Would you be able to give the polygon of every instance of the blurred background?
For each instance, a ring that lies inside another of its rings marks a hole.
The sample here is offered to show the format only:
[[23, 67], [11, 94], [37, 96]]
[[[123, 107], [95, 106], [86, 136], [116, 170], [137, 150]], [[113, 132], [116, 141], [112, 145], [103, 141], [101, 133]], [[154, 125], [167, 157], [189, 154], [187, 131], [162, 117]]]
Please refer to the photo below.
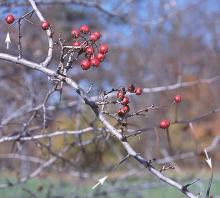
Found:
[[[147, 159], [160, 159], [162, 165], [169, 156], [166, 133], [157, 127], [161, 119], [170, 119], [173, 123], [177, 118], [177, 123], [171, 125], [170, 132], [175, 159], [170, 163], [175, 165], [175, 170], [169, 170], [166, 174], [182, 183], [191, 181], [195, 178], [202, 178], [194, 186], [193, 191], [198, 192], [206, 190], [210, 173], [204, 158], [203, 150], [208, 146], [212, 159], [215, 172], [212, 193], [217, 197], [220, 193], [218, 186], [220, 185], [219, 163], [220, 159], [219, 150], [220, 129], [219, 114], [214, 111], [219, 111], [220, 87], [220, 0], [126, 0], [122, 1], [114, 0], [109, 1], [101, 0], [88, 1], [78, 0], [69, 1], [53, 0], [39, 1], [39, 7], [45, 17], [51, 24], [54, 34], [54, 41], [58, 40], [59, 34], [68, 43], [72, 43], [70, 32], [72, 28], [79, 28], [81, 24], [86, 24], [93, 30], [99, 30], [102, 34], [102, 41], [109, 44], [109, 52], [100, 68], [87, 71], [82, 71], [78, 62], [74, 63], [74, 67], [68, 73], [83, 89], [87, 90], [93, 85], [89, 95], [94, 96], [100, 95], [104, 91], [109, 91], [113, 88], [120, 88], [132, 83], [143, 88], [165, 87], [160, 91], [149, 91], [140, 97], [129, 96], [131, 103], [131, 112], [135, 112], [141, 109], [154, 105], [159, 106], [158, 110], [150, 111], [144, 116], [133, 117], [128, 120], [130, 130], [147, 129], [139, 136], [132, 137], [130, 141], [134, 148]], [[71, 147], [64, 155], [65, 159], [59, 159], [51, 166], [39, 174], [37, 178], [29, 180], [24, 184], [9, 188], [0, 188], [0, 197], [86, 197], [185, 197], [178, 192], [154, 179], [131, 158], [117, 168], [117, 164], [127, 155], [117, 141], [111, 137], [96, 137], [103, 133], [99, 131], [94, 134], [87, 134], [80, 136], [60, 136], [36, 141], [18, 142], [14, 141], [0, 143], [0, 185], [13, 183], [33, 172], [40, 165], [42, 161], [50, 159], [70, 142], [88, 141], [95, 137], [91, 144]], [[47, 77], [39, 72], [24, 67], [0, 60], [0, 116], [1, 124], [0, 133], [2, 137], [20, 134], [26, 130], [24, 123], [28, 124], [28, 130], [33, 134], [42, 134], [41, 124], [43, 119], [42, 110], [37, 111], [31, 123], [27, 122], [33, 114], [33, 108], [41, 104], [52, 86]], [[70, 87], [64, 86], [61, 99], [58, 91], [49, 98], [46, 121], [47, 128], [42, 131], [48, 133], [60, 130], [73, 130], [82, 129], [89, 126], [102, 127], [89, 108], [85, 107]], [[0, 0], [0, 28], [1, 52], [17, 55], [18, 32], [16, 25], [9, 28], [4, 19], [8, 13], [13, 13], [16, 17], [20, 17], [31, 10], [30, 4], [26, 1]], [[40, 22], [34, 14], [31, 19], [33, 25], [26, 21], [22, 21], [22, 42], [23, 56], [27, 59], [36, 62], [42, 62], [47, 54], [47, 38], [44, 32], [39, 28]], [[91, 187], [95, 184], [98, 179], [107, 174], [111, 177], [107, 184], [95, 191], [91, 191]], [[55, 70], [59, 62], [60, 54], [60, 48], [55, 45], [53, 60], [49, 67]], [[10, 32], [12, 43], [10, 50], [6, 50], [4, 43], [8, 31]], [[193, 82], [191, 86], [182, 87], [170, 90], [164, 89], [170, 85], [180, 84]], [[182, 102], [177, 105], [171, 105], [176, 94], [181, 94]], [[119, 108], [115, 105], [109, 105], [108, 109], [114, 114]], [[109, 118], [112, 123], [117, 127], [117, 123]], [[23, 156], [34, 157], [28, 160]]]

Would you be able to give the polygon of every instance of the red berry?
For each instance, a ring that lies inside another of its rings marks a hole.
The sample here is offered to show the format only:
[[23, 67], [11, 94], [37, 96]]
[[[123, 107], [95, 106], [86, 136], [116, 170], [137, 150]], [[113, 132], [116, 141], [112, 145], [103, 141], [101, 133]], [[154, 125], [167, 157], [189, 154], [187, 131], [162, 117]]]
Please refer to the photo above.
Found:
[[99, 66], [100, 62], [97, 58], [91, 58], [90, 62], [91, 60], [91, 65], [97, 67]]
[[121, 102], [122, 105], [127, 105], [129, 102], [129, 98], [126, 96], [124, 96], [123, 100]]
[[91, 64], [89, 60], [85, 59], [81, 61], [81, 68], [84, 70], [88, 70], [90, 68]]
[[127, 90], [132, 93], [135, 91], [135, 86], [132, 84], [129, 85]]
[[178, 94], [174, 97], [174, 101], [177, 103], [180, 103], [182, 98], [181, 99], [181, 95], [179, 94]]
[[135, 88], [134, 93], [135, 91], [136, 95], [141, 95], [143, 91], [140, 87], [136, 87], [138, 88]]
[[9, 14], [11, 15], [7, 15], [5, 19], [6, 23], [11, 24], [13, 23], [15, 19], [13, 15]]
[[80, 42], [76, 41], [75, 42], [74, 41], [72, 45], [75, 47], [77, 47], [81, 45]]
[[98, 53], [96, 56], [96, 57], [100, 62], [104, 61], [105, 55], [101, 53]]
[[50, 26], [49, 22], [47, 21], [43, 21], [41, 26], [43, 30], [48, 30]]
[[92, 34], [97, 35], [95, 36], [99, 39], [101, 36], [100, 32], [97, 31]]
[[103, 54], [106, 54], [108, 51], [108, 45], [106, 44], [101, 44], [99, 48], [99, 52]]
[[71, 34], [73, 38], [78, 38], [80, 34], [78, 30], [76, 29], [72, 29]]
[[167, 129], [170, 125], [170, 121], [165, 119], [163, 120], [161, 120], [160, 123], [160, 128], [165, 129]]
[[93, 47], [89, 46], [88, 46], [85, 51], [86, 51], [86, 54], [91, 55], [95, 52], [94, 51]]
[[92, 34], [89, 36], [89, 40], [93, 42], [95, 42], [99, 39], [98, 38], [95, 34]]
[[88, 26], [86, 25], [82, 25], [80, 28], [80, 32], [85, 33], [86, 34], [90, 32], [90, 30]]
[[123, 117], [125, 114], [126, 112], [122, 109], [124, 108], [120, 108], [117, 113], [119, 115], [117, 116]]
[[116, 97], [121, 100], [124, 100], [122, 99], [126, 96], [124, 96], [124, 92], [122, 91], [118, 91]]
[[126, 113], [130, 111], [130, 107], [127, 105], [126, 105], [122, 107], [124, 111], [125, 113], [126, 111]]

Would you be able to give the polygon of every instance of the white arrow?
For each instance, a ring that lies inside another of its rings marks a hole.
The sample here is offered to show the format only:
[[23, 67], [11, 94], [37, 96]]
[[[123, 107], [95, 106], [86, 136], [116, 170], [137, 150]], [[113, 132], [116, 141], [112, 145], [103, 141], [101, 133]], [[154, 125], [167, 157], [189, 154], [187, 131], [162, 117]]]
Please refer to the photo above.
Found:
[[207, 159], [206, 160], [206, 161], [210, 168], [212, 168], [212, 164], [211, 157], [210, 159], [207, 153], [206, 148], [204, 151]]
[[106, 176], [98, 180], [98, 183], [93, 186], [92, 189], [93, 190], [100, 185], [103, 185], [105, 181], [108, 177], [109, 176]]
[[6, 46], [6, 49], [9, 49], [11, 42], [9, 31], [6, 36], [5, 42]]

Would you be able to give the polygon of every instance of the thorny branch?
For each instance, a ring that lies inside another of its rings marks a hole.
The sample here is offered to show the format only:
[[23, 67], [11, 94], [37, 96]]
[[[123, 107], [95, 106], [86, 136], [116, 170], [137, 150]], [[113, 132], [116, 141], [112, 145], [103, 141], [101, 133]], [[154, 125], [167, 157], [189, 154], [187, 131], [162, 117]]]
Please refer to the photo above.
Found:
[[[161, 172], [157, 170], [153, 167], [143, 158], [138, 154], [135, 151], [126, 140], [125, 142], [121, 134], [107, 121], [102, 113], [101, 113], [99, 108], [84, 91], [80, 88], [78, 84], [68, 77], [62, 77], [64, 76], [58, 74], [54, 71], [45, 67], [43, 67], [39, 64], [31, 62], [25, 59], [19, 59], [18, 61], [17, 57], [12, 56], [7, 54], [4, 54], [0, 53], [0, 59], [6, 60], [19, 64], [26, 66], [30, 68], [35, 69], [42, 72], [50, 77], [56, 78], [62, 81], [63, 81], [70, 86], [79, 94], [86, 105], [90, 106], [90, 107], [94, 112], [97, 117], [104, 126], [108, 129], [110, 133], [118, 139], [121, 143], [130, 156], [131, 156], [144, 166], [146, 166], [147, 170], [157, 177], [162, 181], [176, 188], [183, 193], [189, 197], [197, 197], [188, 191], [184, 191], [182, 188], [183, 186], [160, 173]], [[34, 172], [31, 176], [32, 177], [38, 174], [39, 172], [42, 168], [40, 168]], [[48, 164], [52, 163], [57, 159], [55, 158], [51, 158], [51, 160], [44, 166], [48, 166]], [[21, 181], [25, 181], [28, 179], [26, 178], [25, 178]]]
[[[67, 75], [67, 72], [61, 71], [65, 69], [68, 70], [71, 66], [73, 60], [73, 50], [79, 50], [83, 47], [76, 48], [65, 46], [61, 43], [59, 44], [62, 48], [62, 52], [59, 65], [61, 69], [59, 72], [48, 68], [49, 65], [53, 56], [53, 33], [51, 28], [47, 30], [48, 44], [48, 51], [47, 56], [42, 63], [36, 63], [28, 60], [22, 57], [21, 32], [20, 27], [21, 29], [20, 18], [18, 22], [19, 26], [19, 38], [18, 47], [19, 53], [18, 57], [3, 53], [0, 53], [0, 59], [12, 62], [41, 72], [51, 79], [63, 84], [64, 83], [71, 87], [80, 97], [81, 101], [86, 105], [89, 106], [94, 113], [96, 117], [102, 124], [104, 128], [97, 128], [93, 126], [73, 131], [69, 130], [65, 130], [46, 133], [36, 135], [32, 135], [27, 128], [32, 120], [36, 116], [37, 112], [43, 109], [43, 129], [46, 129], [46, 115], [48, 109], [55, 110], [58, 108], [53, 106], [47, 107], [47, 101], [55, 89], [47, 94], [42, 104], [35, 107], [29, 107], [25, 106], [17, 111], [9, 117], [2, 120], [1, 127], [3, 127], [8, 124], [14, 119], [28, 113], [33, 114], [24, 125], [24, 133], [15, 134], [11, 136], [2, 136], [0, 139], [0, 143], [13, 141], [18, 142], [32, 141], [39, 146], [47, 148], [53, 157], [46, 161], [36, 158], [19, 155], [8, 155], [10, 154], [0, 155], [0, 157], [11, 158], [16, 158], [41, 164], [38, 168], [26, 177], [22, 177], [17, 184], [22, 183], [40, 174], [45, 169], [49, 167], [60, 159], [65, 159], [64, 154], [77, 142], [73, 142], [65, 147], [57, 154], [53, 153], [51, 149], [51, 145], [44, 146], [39, 140], [48, 138], [49, 139], [58, 136], [64, 136], [68, 135], [77, 136], [81, 142], [77, 144], [81, 149], [84, 145], [92, 143], [99, 138], [105, 138], [105, 141], [110, 136], [112, 136], [118, 140], [127, 152], [127, 156], [123, 162], [129, 157], [133, 158], [149, 171], [154, 176], [165, 183], [177, 189], [188, 197], [194, 198], [197, 197], [186, 188], [186, 185], [182, 185], [162, 174], [165, 170], [173, 168], [172, 166], [163, 166], [160, 170], [154, 167], [152, 163], [145, 159], [138, 153], [134, 149], [129, 143], [128, 138], [143, 133], [147, 129], [142, 129], [136, 131], [132, 130], [125, 136], [108, 121], [104, 115], [106, 111], [103, 111], [104, 105], [111, 103], [114, 104], [118, 102], [98, 101], [100, 96], [90, 97], [88, 93], [83, 90], [76, 82]], [[211, 79], [206, 79], [190, 82], [179, 82], [173, 85], [151, 88], [144, 88], [143, 93], [152, 93], [172, 90], [180, 88], [189, 87], [200, 84], [210, 84], [220, 79], [220, 77], [217, 76]], [[187, 157], [191, 157], [196, 154], [192, 152], [190, 152], [167, 157], [163, 159], [156, 160], [157, 164], [162, 164], [175, 161], [177, 159], [183, 159]], [[197, 118], [185, 121], [177, 120], [174, 124], [188, 124], [204, 118], [212, 114], [220, 112], [220, 110], [216, 109], [204, 114]], [[34, 0], [29, 0], [35, 14], [36, 13], [40, 21], [44, 21], [45, 20]], [[92, 138], [86, 141], [81, 141], [80, 136], [85, 133], [95, 133], [99, 132], [101, 135]], [[128, 117], [137, 116], [152, 110], [158, 109], [158, 107], [153, 106], [136, 112], [129, 115]], [[220, 139], [217, 135], [208, 148], [207, 151], [213, 150], [217, 145]], [[0, 184], [0, 188], [16, 185], [16, 184], [10, 182], [7, 184]], [[114, 91], [104, 95], [109, 99], [115, 94]], [[65, 108], [69, 106], [76, 106], [78, 101], [76, 101], [63, 107]], [[68, 56], [68, 60], [66, 66], [62, 65], [64, 64], [63, 59]], [[147, 130], [155, 129], [155, 125], [151, 128], [148, 128]], [[40, 130], [37, 127], [34, 131]], [[92, 6], [98, 7], [94, 3]], [[67, 49], [67, 53], [63, 51]], [[98, 9], [102, 9], [100, 6]], [[102, 108], [99, 107], [101, 104]]]

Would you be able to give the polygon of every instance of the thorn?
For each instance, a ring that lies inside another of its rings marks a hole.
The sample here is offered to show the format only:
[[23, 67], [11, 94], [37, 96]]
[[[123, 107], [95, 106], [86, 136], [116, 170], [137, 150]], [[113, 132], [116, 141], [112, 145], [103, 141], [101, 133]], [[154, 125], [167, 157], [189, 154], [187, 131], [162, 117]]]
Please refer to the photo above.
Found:
[[210, 198], [211, 197], [210, 194], [212, 184], [213, 176], [213, 171], [212, 174], [209, 180], [209, 183], [206, 194], [206, 198]]
[[189, 186], [190, 186], [199, 181], [201, 180], [199, 179], [195, 179], [194, 181], [190, 182], [190, 183], [183, 186], [182, 189], [183, 191], [187, 191]]

